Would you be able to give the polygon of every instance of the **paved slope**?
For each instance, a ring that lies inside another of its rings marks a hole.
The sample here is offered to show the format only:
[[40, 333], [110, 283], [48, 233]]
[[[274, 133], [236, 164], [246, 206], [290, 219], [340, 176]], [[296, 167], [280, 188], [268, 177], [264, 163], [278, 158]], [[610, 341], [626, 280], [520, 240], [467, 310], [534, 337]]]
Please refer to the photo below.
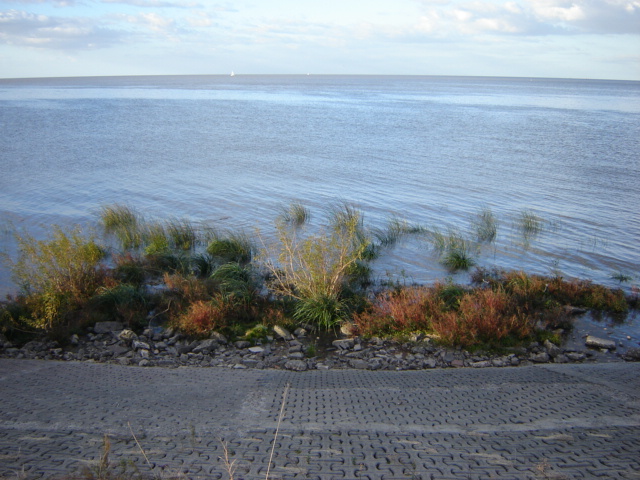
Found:
[[[235, 480], [264, 478], [282, 401], [286, 395], [270, 478], [305, 479], [359, 478], [378, 479], [511, 479], [640, 478], [640, 364], [551, 365], [530, 367], [415, 371], [402, 372], [341, 370], [303, 372], [191, 368], [170, 369], [130, 367], [101, 364], [0, 359], [0, 477], [48, 478], [95, 465], [101, 454], [104, 434], [109, 434], [111, 446], [110, 462], [131, 461], [143, 471], [185, 478], [229, 478], [220, 459], [225, 444], [236, 464]], [[136, 444], [132, 432], [146, 452], [151, 470]]]

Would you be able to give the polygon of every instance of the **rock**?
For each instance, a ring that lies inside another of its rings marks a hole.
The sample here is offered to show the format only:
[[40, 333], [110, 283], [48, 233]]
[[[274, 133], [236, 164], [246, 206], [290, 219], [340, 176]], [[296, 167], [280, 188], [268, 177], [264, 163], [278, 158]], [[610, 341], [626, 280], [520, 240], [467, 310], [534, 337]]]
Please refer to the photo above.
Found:
[[451, 362], [451, 366], [455, 368], [459, 368], [464, 367], [464, 361], [460, 359], [456, 359]]
[[557, 346], [548, 340], [545, 340], [544, 345], [545, 348], [547, 352], [551, 358], [555, 358], [559, 356], [562, 352], [562, 350]]
[[95, 334], [101, 334], [113, 332], [123, 330], [124, 326], [121, 322], [113, 321], [108, 321], [106, 322], [98, 322], [94, 325], [93, 330]]
[[289, 353], [302, 352], [303, 350], [303, 345], [301, 344], [296, 345], [290, 346], [289, 350]]
[[247, 366], [243, 364], [239, 364], [239, 363], [233, 366], [234, 369], [246, 369], [247, 367]]
[[294, 330], [294, 335], [297, 337], [302, 338], [306, 336], [307, 332], [308, 331], [303, 328], [296, 328], [298, 329]]
[[585, 345], [592, 348], [597, 348], [609, 350], [616, 350], [616, 345], [615, 341], [600, 338], [594, 336], [588, 335], [585, 341]]
[[640, 361], [640, 348], [629, 348], [625, 354], [623, 356], [624, 359], [628, 361]]
[[200, 342], [192, 351], [194, 353], [199, 353], [208, 354], [214, 351], [218, 348], [218, 342], [214, 339], [207, 339]]
[[358, 359], [352, 359], [350, 360], [349, 361], [349, 365], [351, 368], [364, 370], [369, 368], [369, 364], [367, 361]]
[[150, 361], [147, 359], [142, 359], [138, 364], [138, 366], [143, 367], [148, 366], [150, 365]]
[[241, 349], [245, 349], [250, 347], [251, 345], [252, 344], [248, 341], [236, 341], [234, 344], [236, 348]]
[[291, 359], [303, 359], [305, 356], [306, 355], [302, 352], [294, 352], [292, 353], [291, 353], [287, 356]]
[[332, 345], [340, 350], [349, 350], [353, 348], [356, 342], [352, 339], [343, 339], [341, 340], [336, 340], [332, 342]]
[[126, 343], [126, 344], [131, 345], [134, 340], [138, 340], [138, 336], [132, 330], [128, 329], [124, 329], [118, 334], [118, 338]]
[[129, 350], [128, 348], [120, 345], [112, 345], [108, 347], [108, 349], [112, 354], [113, 357], [118, 357], [128, 352]]
[[135, 340], [132, 342], [132, 346], [134, 350], [150, 350], [151, 348], [149, 344], [145, 342]]
[[301, 360], [295, 359], [294, 360], [290, 360], [285, 363], [284, 366], [285, 369], [295, 371], [306, 371], [307, 369], [307, 363]]
[[259, 346], [249, 347], [248, 351], [253, 354], [260, 354], [264, 352], [266, 350], [262, 347]]
[[80, 342], [79, 336], [77, 334], [73, 334], [70, 338], [70, 341], [71, 345], [78, 345]]
[[437, 365], [437, 361], [434, 359], [436, 358], [429, 358], [423, 361], [423, 368], [435, 368]]
[[355, 323], [351, 322], [346, 322], [341, 325], [340, 330], [341, 334], [345, 336], [351, 337], [354, 336], [357, 330]]
[[474, 368], [485, 368], [491, 366], [491, 362], [489, 361], [477, 361], [471, 363], [470, 366]]
[[284, 340], [290, 340], [294, 339], [290, 332], [283, 327], [277, 325], [273, 327], [273, 329], [277, 336], [283, 339]]
[[573, 362], [582, 361], [586, 358], [586, 354], [579, 352], [568, 352], [564, 355], [568, 358], [567, 359]]
[[219, 343], [225, 346], [228, 342], [227, 338], [222, 334], [218, 332], [213, 332], [210, 336], [211, 339], [215, 340]]
[[555, 357], [553, 357], [553, 361], [556, 363], [568, 363], [569, 361], [568, 357], [564, 354], [560, 354]]
[[545, 352], [540, 352], [542, 353], [532, 354], [529, 358], [530, 360], [535, 363], [548, 363], [550, 359], [549, 355]]

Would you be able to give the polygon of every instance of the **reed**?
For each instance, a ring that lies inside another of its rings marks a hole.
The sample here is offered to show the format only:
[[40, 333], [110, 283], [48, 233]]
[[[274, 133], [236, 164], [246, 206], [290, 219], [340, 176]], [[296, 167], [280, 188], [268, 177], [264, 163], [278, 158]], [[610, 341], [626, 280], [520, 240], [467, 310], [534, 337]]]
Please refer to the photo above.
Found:
[[434, 230], [430, 232], [430, 237], [434, 250], [439, 254], [441, 263], [451, 271], [454, 272], [460, 270], [467, 270], [475, 265], [474, 257], [477, 252], [477, 246], [472, 242], [467, 239], [458, 231], [454, 229], [450, 229], [448, 233], [444, 234], [438, 230]]
[[249, 236], [243, 233], [230, 232], [225, 236], [218, 235], [210, 241], [207, 247], [207, 253], [212, 257], [221, 263], [231, 263], [248, 264], [252, 259], [254, 248], [253, 243]]
[[307, 207], [298, 202], [293, 202], [289, 205], [281, 208], [281, 212], [278, 218], [278, 220], [295, 227], [299, 227], [309, 222], [311, 215]]
[[374, 230], [373, 235], [377, 242], [382, 247], [390, 247], [396, 244], [400, 240], [406, 236], [424, 234], [428, 232], [426, 227], [416, 224], [411, 224], [407, 221], [398, 217], [394, 216], [389, 219], [385, 228]]
[[164, 229], [172, 247], [175, 249], [186, 251], [194, 249], [198, 243], [198, 235], [191, 221], [187, 219], [171, 219], [166, 224]]
[[144, 243], [144, 232], [143, 230], [144, 222], [142, 218], [135, 210], [128, 206], [119, 204], [102, 207], [99, 214], [101, 223], [107, 235], [113, 235], [119, 242], [122, 249], [126, 250], [139, 248]]
[[523, 210], [520, 214], [517, 220], [517, 226], [519, 231], [526, 240], [530, 239], [540, 234], [544, 228], [544, 219], [530, 210]]
[[486, 207], [477, 213], [473, 223], [478, 242], [483, 243], [490, 243], [496, 240], [498, 227], [498, 220], [494, 215], [490, 208]]

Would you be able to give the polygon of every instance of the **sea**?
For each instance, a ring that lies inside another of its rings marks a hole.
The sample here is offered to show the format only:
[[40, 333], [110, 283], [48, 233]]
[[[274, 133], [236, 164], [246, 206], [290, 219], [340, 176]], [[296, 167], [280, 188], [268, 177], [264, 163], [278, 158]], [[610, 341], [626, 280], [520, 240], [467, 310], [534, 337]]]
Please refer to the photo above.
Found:
[[[266, 243], [274, 240], [273, 225], [281, 209], [292, 202], [303, 203], [311, 213], [311, 224], [321, 228], [331, 207], [345, 202], [362, 210], [366, 228], [383, 228], [392, 217], [445, 234], [456, 234], [472, 240], [479, 211], [489, 209], [498, 221], [495, 241], [474, 244], [473, 255], [478, 266], [590, 280], [629, 291], [640, 283], [640, 82], [531, 78], [444, 77], [440, 76], [204, 75], [10, 79], [0, 79], [0, 248], [7, 257], [16, 257], [15, 231], [45, 238], [53, 225], [75, 225], [99, 231], [98, 214], [102, 206], [125, 203], [151, 219], [183, 218], [223, 231], [243, 231]], [[469, 282], [469, 272], [452, 273], [443, 266], [427, 235], [403, 239], [374, 263], [375, 280], [410, 283]], [[16, 293], [6, 263], [0, 267], [0, 294]], [[536, 235], [522, 235], [522, 215], [535, 216], [542, 228]]]

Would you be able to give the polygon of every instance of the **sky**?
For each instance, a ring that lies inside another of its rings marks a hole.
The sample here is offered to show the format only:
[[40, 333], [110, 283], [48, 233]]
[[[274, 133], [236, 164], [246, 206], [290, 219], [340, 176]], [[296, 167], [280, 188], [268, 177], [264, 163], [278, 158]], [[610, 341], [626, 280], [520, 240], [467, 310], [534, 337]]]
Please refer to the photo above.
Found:
[[456, 75], [640, 80], [640, 0], [212, 0], [0, 0], [0, 78], [126, 75], [206, 74], [307, 74]]

